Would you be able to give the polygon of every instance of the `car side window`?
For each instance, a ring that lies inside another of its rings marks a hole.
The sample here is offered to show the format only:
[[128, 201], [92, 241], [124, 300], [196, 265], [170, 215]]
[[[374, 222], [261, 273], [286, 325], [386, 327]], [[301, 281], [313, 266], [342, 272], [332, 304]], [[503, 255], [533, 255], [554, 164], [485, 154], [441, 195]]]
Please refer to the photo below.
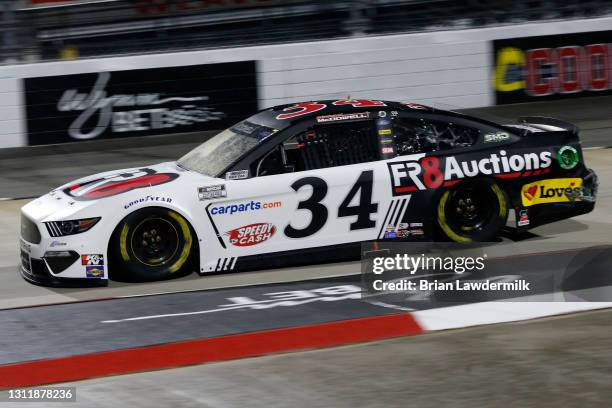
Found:
[[396, 150], [398, 155], [403, 155], [468, 147], [476, 143], [479, 139], [481, 132], [478, 128], [449, 121], [435, 120], [423, 118], [397, 118], [393, 124], [393, 136]]
[[257, 165], [256, 174], [260, 176], [290, 172], [295, 172], [375, 161], [380, 159], [380, 151], [376, 136], [376, 126], [372, 120], [341, 123], [316, 125], [290, 138], [260, 159]]

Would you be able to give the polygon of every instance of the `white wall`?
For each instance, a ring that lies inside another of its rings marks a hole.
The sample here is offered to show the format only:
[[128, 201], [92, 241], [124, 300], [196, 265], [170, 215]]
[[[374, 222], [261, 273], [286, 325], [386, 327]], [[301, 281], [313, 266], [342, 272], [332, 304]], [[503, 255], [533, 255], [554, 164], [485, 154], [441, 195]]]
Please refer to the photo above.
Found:
[[0, 148], [25, 145], [24, 105], [20, 78], [106, 71], [174, 66], [258, 59], [260, 108], [302, 100], [341, 98], [347, 96], [418, 102], [433, 105], [442, 104], [466, 108], [492, 105], [494, 100], [490, 79], [492, 70], [491, 40], [496, 39], [588, 31], [609, 30], [612, 25], [612, 18], [551, 22], [478, 29], [445, 31], [387, 36], [377, 36], [328, 41], [213, 50], [42, 63], [0, 67]]

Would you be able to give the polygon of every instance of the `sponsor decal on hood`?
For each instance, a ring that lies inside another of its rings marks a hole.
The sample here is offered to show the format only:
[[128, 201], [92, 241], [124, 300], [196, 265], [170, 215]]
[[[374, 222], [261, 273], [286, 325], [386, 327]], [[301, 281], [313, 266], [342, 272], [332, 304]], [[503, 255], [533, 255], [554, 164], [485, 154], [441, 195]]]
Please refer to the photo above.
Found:
[[149, 167], [139, 169], [120, 172], [81, 183], [77, 183], [64, 188], [63, 192], [77, 200], [85, 201], [98, 199], [112, 196], [127, 192], [136, 189], [155, 186], [167, 183], [177, 178], [179, 174], [171, 173], [159, 173]]
[[229, 241], [232, 245], [241, 247], [254, 245], [262, 243], [271, 238], [276, 233], [276, 227], [270, 223], [256, 223], [234, 229], [226, 233]]

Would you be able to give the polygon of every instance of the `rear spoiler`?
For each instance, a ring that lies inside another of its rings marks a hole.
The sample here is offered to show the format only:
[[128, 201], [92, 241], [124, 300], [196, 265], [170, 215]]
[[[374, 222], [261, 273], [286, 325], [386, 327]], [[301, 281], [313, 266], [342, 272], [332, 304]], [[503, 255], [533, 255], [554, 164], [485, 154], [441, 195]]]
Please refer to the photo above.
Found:
[[578, 135], [580, 129], [575, 125], [558, 119], [546, 117], [533, 116], [531, 117], [521, 117], [518, 119], [519, 123], [531, 126], [548, 132], [561, 131], [565, 131], [570, 132], [575, 135]]

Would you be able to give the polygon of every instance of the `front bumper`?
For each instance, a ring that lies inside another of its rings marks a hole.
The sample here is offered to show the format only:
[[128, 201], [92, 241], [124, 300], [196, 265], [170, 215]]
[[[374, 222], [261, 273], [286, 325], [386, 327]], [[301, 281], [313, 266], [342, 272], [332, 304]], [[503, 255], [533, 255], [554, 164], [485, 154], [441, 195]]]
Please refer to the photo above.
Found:
[[107, 272], [105, 262], [106, 254], [96, 233], [85, 232], [81, 234], [57, 237], [51, 236], [44, 222], [38, 221], [28, 208], [24, 207], [22, 211], [22, 221], [20, 244], [20, 259], [19, 272], [25, 280], [36, 285], [58, 287], [99, 287], [108, 285]]
[[66, 288], [89, 287], [103, 287], [108, 285], [108, 279], [69, 278], [64, 278], [52, 275], [44, 261], [41, 259], [35, 259], [31, 258], [30, 261], [31, 266], [29, 271], [23, 264], [20, 264], [19, 268], [21, 276], [27, 281], [40, 286], [44, 286]]

